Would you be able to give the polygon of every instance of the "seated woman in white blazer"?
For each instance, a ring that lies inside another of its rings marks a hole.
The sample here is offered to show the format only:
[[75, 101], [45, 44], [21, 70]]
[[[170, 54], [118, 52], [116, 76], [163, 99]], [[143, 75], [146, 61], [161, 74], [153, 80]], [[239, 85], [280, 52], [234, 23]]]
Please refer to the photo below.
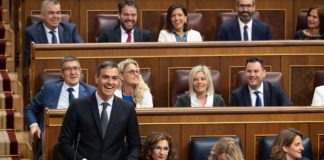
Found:
[[312, 104], [312, 106], [324, 106], [324, 85], [323, 85], [316, 87], [315, 90], [313, 97]]
[[202, 40], [201, 34], [197, 31], [190, 29], [189, 30], [188, 22], [187, 11], [185, 7], [181, 4], [177, 3], [175, 3], [168, 8], [166, 20], [166, 25], [164, 30], [161, 30], [159, 35], [158, 42], [201, 42]]

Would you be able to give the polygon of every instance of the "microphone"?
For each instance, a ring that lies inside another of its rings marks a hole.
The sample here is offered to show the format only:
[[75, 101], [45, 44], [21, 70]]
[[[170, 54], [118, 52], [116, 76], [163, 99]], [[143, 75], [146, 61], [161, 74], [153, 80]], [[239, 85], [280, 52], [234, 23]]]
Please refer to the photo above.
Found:
[[80, 138], [81, 133], [78, 133], [76, 146], [75, 150], [75, 154], [73, 159], [76, 160], [78, 149]]

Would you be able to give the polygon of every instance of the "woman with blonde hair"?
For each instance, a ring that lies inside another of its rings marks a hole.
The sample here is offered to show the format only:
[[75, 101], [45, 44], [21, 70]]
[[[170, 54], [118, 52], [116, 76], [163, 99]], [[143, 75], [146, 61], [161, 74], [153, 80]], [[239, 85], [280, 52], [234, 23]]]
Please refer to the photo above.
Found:
[[208, 160], [244, 160], [244, 157], [240, 148], [235, 139], [227, 137], [223, 137], [225, 138], [221, 138], [213, 147], [208, 158]]
[[140, 73], [140, 68], [136, 60], [131, 59], [127, 59], [123, 61], [122, 61], [118, 64], [118, 68], [120, 73], [120, 81], [118, 87], [119, 88], [115, 91], [115, 95], [133, 104], [138, 108], [152, 108], [153, 106], [152, 96], [150, 92], [150, 90], [146, 83], [144, 81]]
[[175, 105], [177, 107], [207, 107], [222, 106], [226, 105], [222, 97], [214, 92], [214, 88], [211, 73], [207, 66], [203, 65], [199, 65], [192, 68], [192, 69], [189, 74], [189, 91], [178, 98]]

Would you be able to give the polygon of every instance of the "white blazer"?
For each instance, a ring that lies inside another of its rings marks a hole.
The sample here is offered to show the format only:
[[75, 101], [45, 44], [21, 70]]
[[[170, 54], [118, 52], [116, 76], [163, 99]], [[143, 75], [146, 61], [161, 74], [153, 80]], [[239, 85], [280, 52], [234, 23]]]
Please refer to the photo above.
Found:
[[[159, 35], [158, 42], [176, 42], [176, 38], [174, 34], [169, 32], [166, 30], [161, 30]], [[197, 31], [191, 29], [191, 30], [188, 31], [187, 38], [187, 42], [202, 42], [202, 38], [200, 33]]]
[[315, 88], [315, 92], [314, 93], [312, 102], [312, 106], [324, 106], [324, 85], [320, 86], [319, 86]]

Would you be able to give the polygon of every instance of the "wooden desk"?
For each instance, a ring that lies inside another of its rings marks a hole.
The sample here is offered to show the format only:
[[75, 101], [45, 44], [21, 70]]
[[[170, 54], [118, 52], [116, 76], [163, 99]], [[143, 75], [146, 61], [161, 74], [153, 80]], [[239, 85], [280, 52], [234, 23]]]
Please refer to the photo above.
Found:
[[180, 69], [189, 69], [194, 66], [201, 64], [205, 64], [212, 69], [219, 70], [221, 77], [222, 95], [228, 105], [231, 92], [235, 87], [236, 79], [236, 73], [240, 70], [244, 69], [246, 56], [258, 56], [263, 58], [269, 71], [283, 72], [284, 90], [296, 106], [307, 106], [311, 104], [313, 92], [313, 79], [315, 71], [320, 70], [324, 70], [324, 42], [320, 40], [318, 41], [268, 41], [246, 42], [214, 42], [192, 43], [134, 43], [130, 44], [112, 43], [59, 44], [55, 45], [43, 44], [37, 44], [32, 46], [32, 73], [30, 86], [34, 96], [41, 83], [39, 77], [42, 72], [55, 71], [59, 71], [59, 62], [64, 56], [71, 55], [77, 56], [80, 60], [85, 77], [91, 85], [95, 85], [94, 79], [97, 66], [102, 60], [111, 60], [118, 62], [127, 58], [133, 58], [138, 61], [142, 69], [146, 69], [151, 71], [153, 80], [154, 100], [154, 106], [158, 107], [173, 106], [170, 103], [170, 91], [173, 87], [172, 82], [174, 71]]
[[[240, 137], [246, 159], [253, 160], [257, 154], [259, 138], [266, 135], [274, 135], [284, 128], [294, 128], [299, 130], [311, 139], [314, 159], [318, 159], [319, 156], [324, 157], [324, 107], [266, 107], [262, 108], [242, 107], [197, 108], [177, 108], [163, 107], [165, 108], [141, 109], [137, 109], [141, 137], [144, 138], [152, 132], [165, 132], [171, 135], [173, 138], [178, 157], [181, 160], [187, 159], [188, 151], [188, 147], [191, 137], [218, 136], [235, 135]], [[52, 152], [52, 146], [56, 144], [65, 110], [46, 110], [45, 115], [45, 135], [43, 149], [46, 159], [50, 159]]]

